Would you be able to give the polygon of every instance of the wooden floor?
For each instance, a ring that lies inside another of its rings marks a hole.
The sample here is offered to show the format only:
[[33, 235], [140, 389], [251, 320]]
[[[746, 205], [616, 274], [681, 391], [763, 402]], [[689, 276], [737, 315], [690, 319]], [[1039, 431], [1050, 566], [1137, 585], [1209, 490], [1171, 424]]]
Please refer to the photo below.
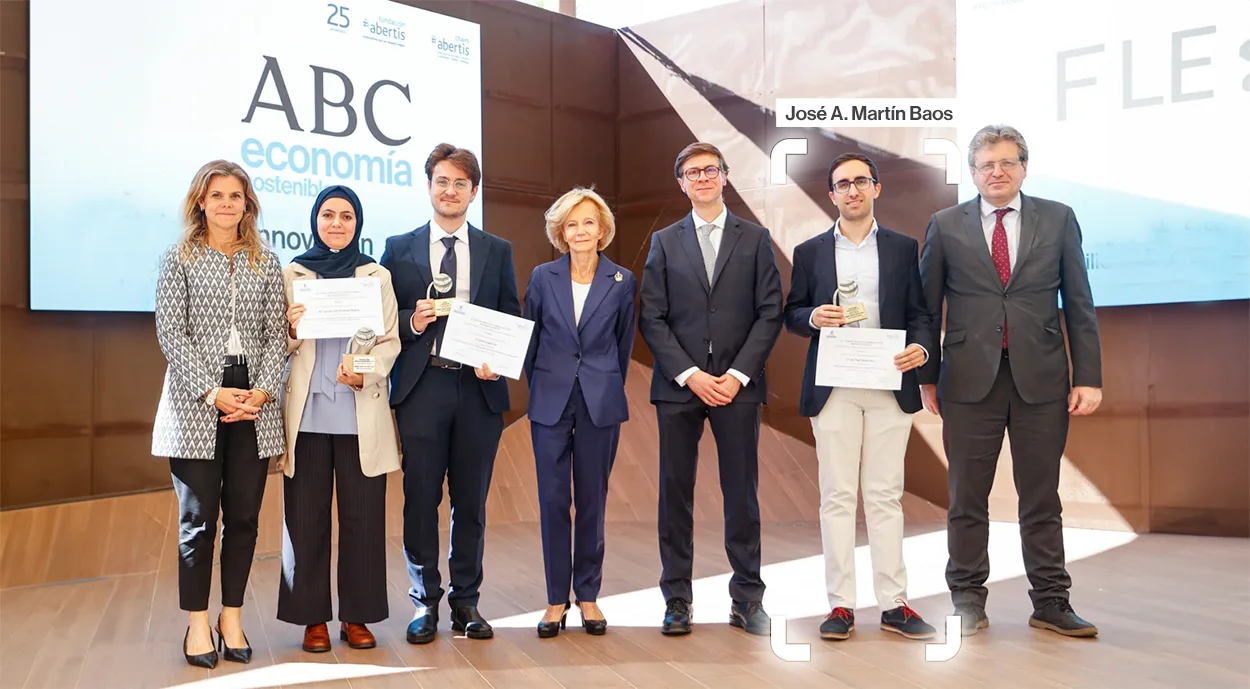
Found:
[[[380, 647], [357, 652], [336, 641], [331, 654], [301, 652], [302, 629], [275, 620], [281, 545], [281, 476], [270, 475], [243, 619], [255, 658], [248, 666], [222, 662], [213, 672], [187, 666], [180, 651], [187, 617], [177, 607], [177, 501], [170, 490], [0, 513], [0, 688], [91, 689], [321, 687], [350, 688], [738, 688], [801, 686], [805, 689], [1040, 688], [1214, 689], [1250, 686], [1250, 551], [1247, 541], [1068, 529], [1064, 543], [1074, 582], [1073, 605], [1102, 630], [1096, 640], [1071, 640], [1027, 627], [1029, 606], [1016, 526], [1000, 522], [991, 526], [990, 630], [964, 641], [958, 656], [946, 663], [925, 662], [925, 645], [879, 631], [862, 512], [857, 552], [858, 628], [851, 641], [821, 642], [816, 631], [828, 608], [824, 587], [813, 448], [770, 429], [762, 428], [760, 490], [766, 607], [775, 619], [788, 618], [788, 642], [809, 645], [810, 662], [786, 663], [773, 654], [768, 638], [752, 637], [727, 625], [729, 568], [723, 550], [716, 458], [710, 432], [702, 442], [696, 498], [695, 634], [667, 639], [657, 631], [665, 608], [657, 586], [655, 421], [647, 400], [648, 370], [629, 376], [631, 419], [624, 427], [608, 503], [607, 552], [600, 604], [610, 623], [608, 635], [594, 638], [579, 630], [575, 613], [558, 639], [539, 640], [533, 630], [546, 603], [532, 453], [524, 419], [504, 430], [490, 494], [481, 609], [497, 629], [490, 642], [453, 637], [444, 618], [438, 641], [424, 647], [407, 645], [403, 634], [412, 614], [402, 547], [401, 475], [390, 474], [387, 497], [389, 620], [372, 626]], [[945, 585], [945, 511], [907, 494], [905, 547], [911, 605], [940, 629], [950, 607]], [[445, 563], [447, 509], [444, 501], [442, 543]]]
[[[250, 666], [222, 662], [213, 672], [187, 666], [180, 655], [185, 619], [177, 604], [175, 499], [170, 491], [0, 513], [0, 687], [110, 688], [409, 687], [648, 687], [851, 687], [880, 688], [951, 687], [1209, 688], [1250, 686], [1250, 555], [1246, 541], [1070, 530], [1067, 538], [1077, 611], [1101, 626], [1098, 640], [1071, 640], [1027, 627], [1028, 605], [1015, 525], [995, 524], [991, 539], [990, 630], [964, 641], [960, 653], [947, 663], [926, 663], [924, 643], [910, 642], [878, 630], [863, 530], [857, 555], [861, 604], [856, 635], [845, 643], [822, 642], [815, 631], [826, 610], [818, 526], [811, 522], [767, 522], [764, 535], [766, 606], [773, 615], [788, 617], [789, 643], [810, 643], [810, 663], [786, 663], [771, 653], [769, 639], [749, 636], [726, 625], [728, 568], [717, 521], [700, 520], [696, 540], [695, 634], [671, 640], [657, 632], [664, 606], [655, 584], [659, 569], [654, 523], [617, 520], [608, 524], [608, 552], [600, 604], [612, 626], [605, 637], [590, 637], [574, 626], [553, 640], [539, 640], [533, 629], [545, 604], [538, 524], [522, 522], [489, 526], [482, 609], [496, 626], [496, 638], [486, 642], [454, 637], [444, 623], [437, 643], [410, 647], [403, 636], [411, 611], [399, 534], [389, 535], [389, 621], [372, 626], [380, 646], [356, 652], [335, 641], [333, 653], [313, 655], [300, 651], [301, 630], [274, 619], [280, 564], [275, 547], [280, 484], [274, 476], [267, 493], [263, 532], [245, 606], [245, 628], [256, 653]], [[950, 606], [944, 589], [945, 541], [941, 511], [907, 495], [908, 533], [906, 550], [913, 606], [940, 628]]]

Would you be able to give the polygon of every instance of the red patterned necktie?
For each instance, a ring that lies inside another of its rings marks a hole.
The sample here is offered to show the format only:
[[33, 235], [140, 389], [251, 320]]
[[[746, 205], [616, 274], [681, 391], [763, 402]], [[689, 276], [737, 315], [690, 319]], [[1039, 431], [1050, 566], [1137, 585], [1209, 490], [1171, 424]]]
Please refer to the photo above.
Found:
[[[992, 258], [1003, 286], [1006, 287], [1011, 275], [1011, 265], [1006, 232], [1003, 221], [1004, 216], [1014, 209], [1008, 208], [1002, 208], [994, 210], [997, 217], [991, 240], [992, 252]], [[1003, 349], [1007, 349], [1008, 343], [1006, 319], [1004, 320], [1002, 345]]]

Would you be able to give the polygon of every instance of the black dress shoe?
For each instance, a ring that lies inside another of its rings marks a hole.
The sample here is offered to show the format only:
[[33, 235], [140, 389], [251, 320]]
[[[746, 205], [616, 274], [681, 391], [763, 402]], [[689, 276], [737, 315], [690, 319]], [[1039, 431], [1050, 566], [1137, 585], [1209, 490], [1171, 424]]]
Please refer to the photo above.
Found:
[[564, 608], [558, 621], [549, 622], [544, 620], [539, 622], [537, 626], [537, 633], [540, 638], [553, 638], [558, 636], [560, 630], [566, 627], [566, 618], [570, 608], [570, 604], [566, 601]]
[[476, 605], [471, 606], [464, 606], [452, 607], [452, 631], [463, 632], [469, 639], [489, 639], [493, 637], [493, 628], [479, 613]]
[[417, 613], [407, 627], [406, 638], [409, 644], [426, 644], [432, 642], [435, 638], [437, 633], [438, 619], [436, 609], [428, 607], [422, 612]]
[[[184, 656], [188, 665], [210, 669], [214, 669], [218, 661], [218, 654], [216, 648], [204, 654], [192, 655], [187, 652], [186, 645], [189, 638], [189, 626], [184, 637]], [[210, 629], [210, 641], [213, 634]]]
[[245, 646], [241, 648], [231, 648], [225, 644], [224, 636], [221, 632], [221, 617], [219, 616], [216, 629], [218, 637], [218, 649], [222, 654], [222, 658], [228, 661], [236, 662], [245, 664], [250, 663], [252, 655], [252, 649], [244, 633]]
[[1029, 620], [1029, 625], [1033, 627], [1050, 630], [1062, 635], [1073, 637], [1095, 637], [1098, 632], [1096, 626], [1084, 620], [1075, 613], [1067, 600], [1052, 600], [1033, 613]]
[[731, 626], [738, 627], [754, 635], [767, 636], [771, 635], [771, 619], [765, 611], [761, 602], [756, 601], [746, 602], [734, 601], [731, 606], [729, 622]]
[[586, 618], [580, 600], [577, 604], [582, 615], [583, 625], [586, 632], [592, 635], [605, 635], [607, 626], [607, 620], [602, 618], [596, 619], [592, 618], [590, 619]]
[[665, 615], [661, 631], [666, 635], [682, 635], [691, 633], [692, 622], [691, 603], [681, 598], [674, 598], [667, 602]]

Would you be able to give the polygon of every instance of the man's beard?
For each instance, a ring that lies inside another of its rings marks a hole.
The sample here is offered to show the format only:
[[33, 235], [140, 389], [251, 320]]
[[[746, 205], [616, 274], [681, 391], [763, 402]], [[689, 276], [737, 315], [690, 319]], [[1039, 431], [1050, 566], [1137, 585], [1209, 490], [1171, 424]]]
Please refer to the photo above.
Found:
[[467, 212], [467, 207], [458, 210], [450, 213], [445, 212], [437, 205], [434, 206], [434, 213], [439, 216], [450, 219], [457, 219], [465, 216]]

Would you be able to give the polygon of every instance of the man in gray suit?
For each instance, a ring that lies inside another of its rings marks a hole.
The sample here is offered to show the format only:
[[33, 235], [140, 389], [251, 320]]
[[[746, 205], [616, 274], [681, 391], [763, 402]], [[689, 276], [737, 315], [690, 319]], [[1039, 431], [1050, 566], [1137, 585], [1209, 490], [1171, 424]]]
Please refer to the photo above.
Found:
[[[1101, 363], [1098, 325], [1083, 254], [1081, 231], [1072, 209], [1059, 202], [1022, 195], [1019, 191], [1027, 173], [1028, 149], [1022, 134], [1010, 126], [988, 126], [977, 132], [969, 147], [969, 163], [979, 197], [935, 213], [928, 224], [920, 265], [927, 306], [933, 318], [933, 341], [938, 341], [944, 299], [947, 307], [946, 330], [940, 356], [932, 356], [919, 372], [924, 408], [943, 417], [943, 442], [949, 465], [948, 562], [946, 577], [965, 636], [989, 625], [985, 612], [988, 574], [988, 500], [1006, 428], [1010, 435], [1024, 561], [1035, 611], [1028, 624], [1069, 636], [1096, 636], [1096, 627], [1077, 616], [1068, 602], [1071, 580], [1066, 570], [1058, 482], [1070, 415], [1092, 414], [1101, 402]], [[1069, 346], [1060, 327], [1059, 294], [1063, 301]]]

